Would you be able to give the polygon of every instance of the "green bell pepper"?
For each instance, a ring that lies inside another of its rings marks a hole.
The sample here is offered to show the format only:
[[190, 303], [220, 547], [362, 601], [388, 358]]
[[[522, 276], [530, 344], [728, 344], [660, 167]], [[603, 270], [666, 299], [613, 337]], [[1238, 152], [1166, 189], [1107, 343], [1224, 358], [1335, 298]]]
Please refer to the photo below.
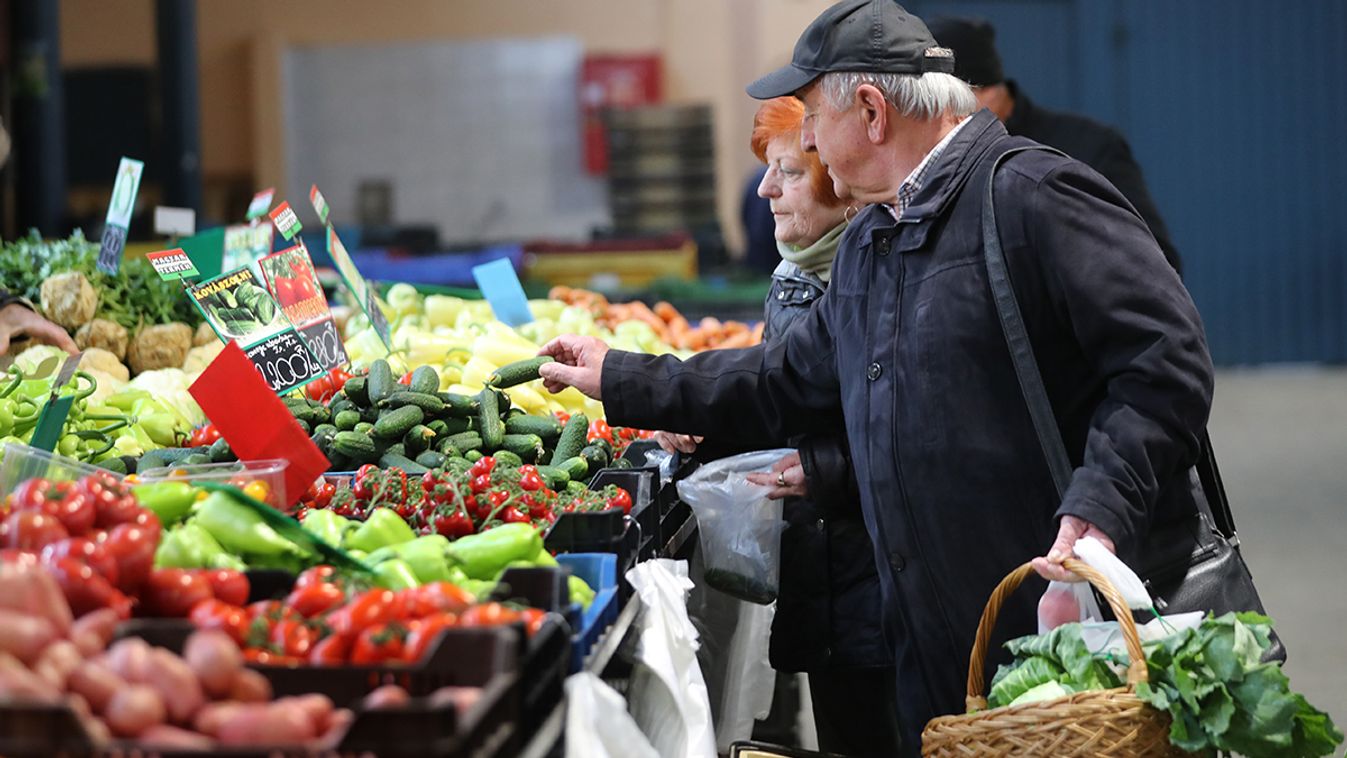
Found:
[[341, 546], [346, 534], [355, 527], [354, 522], [329, 510], [323, 509], [311, 509], [305, 515], [301, 521], [303, 528], [323, 542], [330, 546]]
[[471, 579], [490, 580], [513, 561], [528, 560], [534, 557], [542, 547], [543, 541], [537, 529], [530, 523], [511, 523], [495, 527], [485, 532], [462, 537], [451, 543], [448, 549], [449, 557], [456, 562]]
[[409, 525], [390, 508], [375, 508], [363, 524], [347, 537], [344, 547], [368, 552], [414, 540], [416, 535]]
[[397, 590], [414, 588], [420, 585], [417, 576], [407, 562], [396, 558], [383, 561], [374, 566], [375, 582], [378, 586], [391, 590]]
[[220, 492], [213, 492], [197, 506], [192, 520], [209, 532], [223, 547], [238, 554], [252, 556], [303, 556], [308, 552], [279, 534], [251, 509], [234, 501], [230, 496]]
[[180, 481], [165, 481], [133, 486], [132, 491], [140, 505], [153, 511], [163, 525], [167, 527], [185, 518], [190, 512], [196, 500], [197, 490], [190, 484]]
[[164, 532], [155, 554], [155, 566], [161, 568], [203, 568], [224, 567], [219, 565], [221, 556], [228, 556], [217, 540], [206, 530], [194, 523], [189, 523], [169, 529]]

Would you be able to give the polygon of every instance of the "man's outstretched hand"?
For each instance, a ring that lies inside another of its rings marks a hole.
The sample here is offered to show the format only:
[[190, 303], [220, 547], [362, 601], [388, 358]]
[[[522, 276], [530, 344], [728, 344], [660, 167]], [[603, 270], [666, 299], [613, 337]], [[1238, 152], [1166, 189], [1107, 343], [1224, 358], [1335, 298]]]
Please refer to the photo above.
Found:
[[539, 373], [544, 382], [544, 386], [549, 392], [556, 393], [572, 386], [591, 399], [601, 400], [601, 382], [603, 361], [609, 349], [607, 345], [597, 338], [572, 335], [561, 335], [543, 347], [539, 354], [552, 357], [556, 362], [542, 365]]
[[1057, 537], [1046, 556], [1033, 559], [1032, 566], [1038, 574], [1049, 581], [1072, 582], [1083, 580], [1066, 570], [1061, 564], [1067, 557], [1072, 557], [1074, 545], [1078, 539], [1088, 536], [1096, 537], [1110, 552], [1117, 553], [1113, 540], [1096, 526], [1076, 516], [1066, 515], [1061, 518]]

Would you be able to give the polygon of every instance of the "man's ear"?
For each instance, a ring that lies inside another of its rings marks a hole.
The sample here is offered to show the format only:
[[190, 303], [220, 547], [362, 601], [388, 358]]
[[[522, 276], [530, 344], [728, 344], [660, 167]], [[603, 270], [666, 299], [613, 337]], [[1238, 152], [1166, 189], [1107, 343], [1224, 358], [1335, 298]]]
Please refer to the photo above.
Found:
[[888, 103], [881, 90], [871, 84], [862, 84], [857, 88], [855, 96], [857, 101], [859, 116], [862, 120], [868, 140], [873, 144], [881, 144], [885, 139], [889, 117], [888, 108]]

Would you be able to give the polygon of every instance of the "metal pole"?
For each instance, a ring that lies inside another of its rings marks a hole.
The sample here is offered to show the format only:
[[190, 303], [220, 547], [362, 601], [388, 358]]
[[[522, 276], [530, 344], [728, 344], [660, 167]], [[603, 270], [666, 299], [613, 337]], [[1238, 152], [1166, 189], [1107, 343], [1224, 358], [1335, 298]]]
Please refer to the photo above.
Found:
[[202, 184], [200, 150], [200, 108], [196, 0], [156, 0], [156, 22], [162, 126], [162, 173], [164, 185], [163, 204], [171, 206], [190, 208], [200, 214], [202, 203]]

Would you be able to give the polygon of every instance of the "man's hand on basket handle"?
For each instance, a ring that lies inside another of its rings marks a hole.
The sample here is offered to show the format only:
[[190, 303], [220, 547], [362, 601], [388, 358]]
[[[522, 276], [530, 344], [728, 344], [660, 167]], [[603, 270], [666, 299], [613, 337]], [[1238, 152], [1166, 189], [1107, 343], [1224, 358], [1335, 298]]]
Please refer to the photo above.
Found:
[[1115, 545], [1111, 538], [1096, 526], [1076, 516], [1066, 515], [1061, 518], [1058, 535], [1046, 556], [1033, 559], [1032, 566], [1038, 574], [1049, 581], [1072, 582], [1082, 581], [1080, 578], [1069, 572], [1061, 565], [1065, 558], [1072, 556], [1075, 542], [1082, 537], [1091, 536], [1096, 538], [1111, 552], [1116, 553]]

